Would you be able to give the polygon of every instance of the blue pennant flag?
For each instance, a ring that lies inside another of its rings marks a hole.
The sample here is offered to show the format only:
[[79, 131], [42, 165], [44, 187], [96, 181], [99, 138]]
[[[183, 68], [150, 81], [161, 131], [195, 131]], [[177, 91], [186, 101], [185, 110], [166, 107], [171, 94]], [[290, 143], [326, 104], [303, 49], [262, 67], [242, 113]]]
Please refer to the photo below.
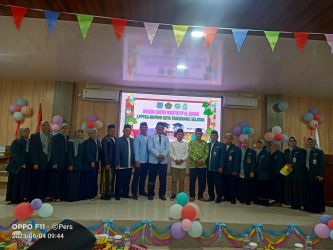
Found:
[[59, 12], [50, 11], [46, 11], [45, 10], [44, 15], [47, 20], [48, 28], [49, 32], [53, 32], [55, 29], [58, 18], [60, 14]]
[[248, 30], [240, 29], [232, 29], [233, 37], [237, 47], [238, 52], [240, 52], [240, 50], [244, 42], [248, 32]]

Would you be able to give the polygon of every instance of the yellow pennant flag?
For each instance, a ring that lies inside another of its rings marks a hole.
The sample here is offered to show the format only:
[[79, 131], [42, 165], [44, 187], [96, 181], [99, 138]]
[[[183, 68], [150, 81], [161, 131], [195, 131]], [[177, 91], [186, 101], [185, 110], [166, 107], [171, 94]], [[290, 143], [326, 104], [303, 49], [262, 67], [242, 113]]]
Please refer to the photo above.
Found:
[[179, 47], [184, 37], [189, 26], [185, 25], [172, 25], [174, 36], [176, 41], [177, 47]]

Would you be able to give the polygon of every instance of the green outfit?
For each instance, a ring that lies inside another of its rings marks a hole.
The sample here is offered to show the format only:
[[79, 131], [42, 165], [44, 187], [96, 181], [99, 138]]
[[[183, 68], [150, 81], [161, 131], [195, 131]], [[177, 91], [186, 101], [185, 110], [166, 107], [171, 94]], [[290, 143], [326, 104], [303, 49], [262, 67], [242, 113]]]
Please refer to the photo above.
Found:
[[[209, 151], [208, 144], [204, 141], [195, 140], [190, 142], [188, 148], [189, 152], [190, 164], [190, 168], [207, 168], [206, 161], [208, 158], [208, 153]], [[201, 166], [197, 166], [196, 162], [197, 160], [201, 160], [203, 161], [203, 165]]]

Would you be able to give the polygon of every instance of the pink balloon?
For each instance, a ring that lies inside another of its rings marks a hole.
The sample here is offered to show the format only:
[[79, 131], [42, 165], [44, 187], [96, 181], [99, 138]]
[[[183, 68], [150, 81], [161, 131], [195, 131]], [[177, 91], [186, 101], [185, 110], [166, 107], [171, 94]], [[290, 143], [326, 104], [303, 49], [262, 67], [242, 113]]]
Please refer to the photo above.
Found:
[[311, 120], [308, 125], [309, 125], [309, 127], [314, 129], [315, 128], [317, 127], [319, 123], [317, 123], [319, 122], [315, 120]]
[[51, 130], [56, 132], [60, 130], [59, 125], [57, 124], [52, 124], [51, 128], [53, 129]]
[[264, 139], [269, 142], [273, 141], [275, 135], [271, 132], [268, 132], [264, 135]]
[[15, 111], [16, 113], [16, 105], [14, 104], [10, 104], [8, 109], [9, 111], [9, 112], [13, 114]]
[[63, 123], [63, 119], [62, 116], [58, 115], [56, 115], [52, 118], [54, 119], [52, 120], [54, 124], [58, 124], [59, 126]]
[[325, 239], [329, 238], [330, 232], [330, 230], [326, 224], [320, 223], [315, 226], [314, 231], [317, 236], [322, 239]]
[[196, 211], [196, 215], [194, 219], [198, 219], [200, 214], [200, 210], [198, 205], [194, 203], [188, 203], [188, 205], [192, 206], [195, 210]]
[[28, 118], [32, 116], [32, 109], [28, 106], [24, 106], [21, 108], [21, 112], [26, 116], [24, 117], [28, 117]]
[[184, 231], [188, 231], [191, 230], [192, 226], [192, 224], [191, 220], [187, 219], [184, 219], [182, 222], [182, 228]]

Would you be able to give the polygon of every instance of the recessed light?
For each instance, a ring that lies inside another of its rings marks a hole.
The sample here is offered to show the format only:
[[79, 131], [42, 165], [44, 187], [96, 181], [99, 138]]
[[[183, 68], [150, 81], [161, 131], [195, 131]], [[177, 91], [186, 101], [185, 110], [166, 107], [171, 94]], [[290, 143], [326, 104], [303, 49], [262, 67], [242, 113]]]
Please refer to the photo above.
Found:
[[206, 34], [204, 32], [200, 31], [196, 30], [198, 31], [193, 31], [191, 32], [191, 36], [195, 38], [201, 38]]
[[177, 67], [177, 69], [181, 70], [185, 70], [189, 68], [184, 64], [178, 64]]

